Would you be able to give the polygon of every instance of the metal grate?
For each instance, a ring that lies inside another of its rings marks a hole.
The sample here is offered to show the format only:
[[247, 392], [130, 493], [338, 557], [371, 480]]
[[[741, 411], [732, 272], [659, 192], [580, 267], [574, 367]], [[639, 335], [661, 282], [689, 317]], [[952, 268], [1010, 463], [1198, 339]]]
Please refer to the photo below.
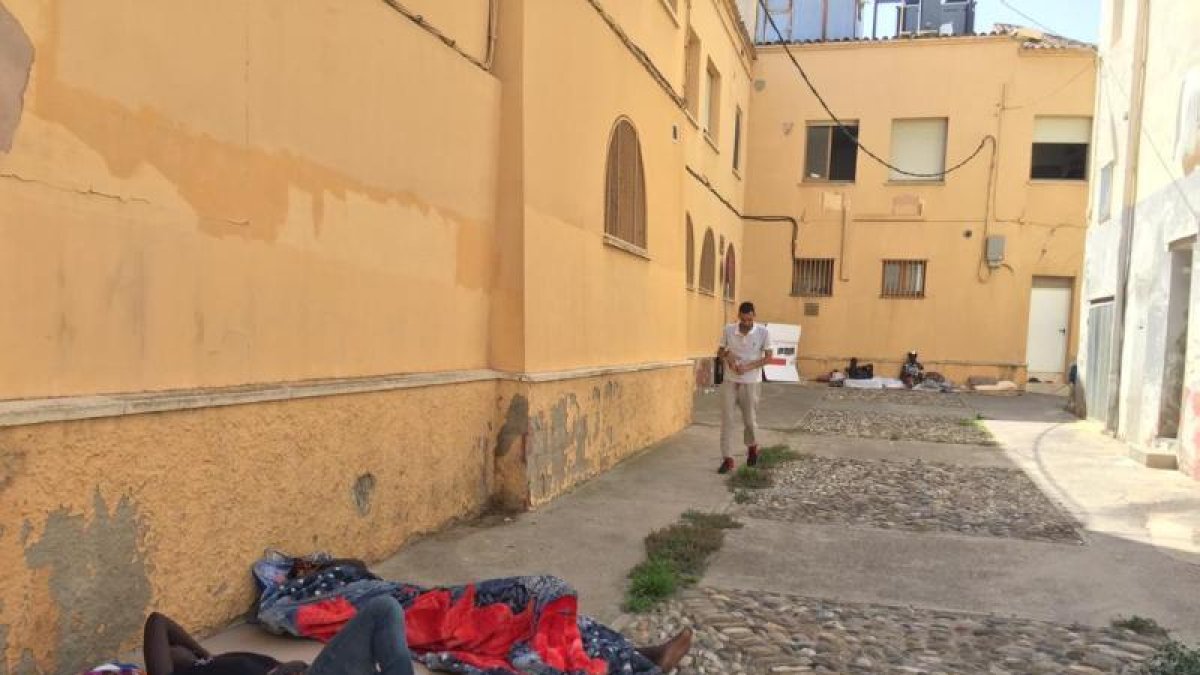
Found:
[[796, 296], [811, 297], [832, 297], [833, 281], [834, 259], [830, 258], [816, 259], [812, 257], [794, 260], [793, 285], [792, 294]]
[[926, 266], [926, 260], [884, 260], [882, 270], [882, 297], [915, 298], [925, 297]]

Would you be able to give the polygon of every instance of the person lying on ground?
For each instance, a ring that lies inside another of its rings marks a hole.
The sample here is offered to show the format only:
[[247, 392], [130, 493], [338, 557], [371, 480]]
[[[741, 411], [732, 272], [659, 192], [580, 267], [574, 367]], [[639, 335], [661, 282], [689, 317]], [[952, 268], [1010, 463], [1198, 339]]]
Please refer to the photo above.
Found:
[[446, 671], [469, 675], [490, 675], [496, 673], [536, 673], [540, 675], [658, 675], [674, 667], [690, 648], [691, 632], [686, 629], [664, 644], [649, 648], [636, 646], [623, 635], [578, 611], [578, 594], [568, 583], [558, 577], [543, 575], [489, 579], [460, 585], [428, 587], [380, 578], [359, 561], [334, 558], [323, 553], [298, 558], [271, 550], [252, 567], [260, 591], [255, 612], [257, 622], [269, 632], [325, 641], [335, 637], [366, 603], [378, 595], [396, 598], [403, 609], [407, 645], [416, 660], [434, 671]]
[[412, 657], [406, 645], [403, 612], [398, 601], [390, 596], [379, 596], [369, 601], [321, 651], [311, 665], [296, 661], [283, 664], [270, 656], [249, 652], [232, 652], [213, 656], [181, 627], [167, 616], [156, 612], [151, 614], [145, 624], [143, 650], [149, 675], [292, 675], [303, 673], [310, 675], [374, 675], [377, 671], [382, 675], [413, 675]]
[[[403, 610], [399, 601], [390, 596], [378, 596], [366, 602], [350, 621], [326, 644], [311, 665], [300, 661], [283, 663], [267, 655], [250, 652], [229, 652], [214, 656], [172, 619], [155, 611], [147, 618], [144, 631], [144, 653], [148, 675], [376, 675], [410, 675], [414, 673], [411, 654], [407, 646]], [[639, 652], [666, 673], [674, 668], [690, 648], [691, 631], [685, 630], [671, 640], [656, 646], [639, 648]]]

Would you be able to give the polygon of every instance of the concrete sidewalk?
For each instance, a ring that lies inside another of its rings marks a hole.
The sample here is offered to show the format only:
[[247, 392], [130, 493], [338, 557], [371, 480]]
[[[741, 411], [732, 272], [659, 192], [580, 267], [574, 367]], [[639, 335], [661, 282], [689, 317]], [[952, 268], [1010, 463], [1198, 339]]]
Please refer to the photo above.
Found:
[[[411, 543], [394, 557], [371, 566], [382, 577], [428, 585], [461, 583], [485, 578], [533, 574], [551, 574], [564, 578], [579, 590], [581, 611], [610, 623], [619, 617], [626, 573], [644, 557], [643, 537], [675, 521], [688, 509], [723, 511], [731, 502], [731, 495], [715, 471], [720, 459], [713, 429], [692, 426], [537, 511], [508, 517], [489, 517], [477, 523], [465, 524]], [[211, 637], [203, 643], [213, 651], [254, 651], [271, 654], [282, 660], [311, 660], [321, 647], [316, 643], [272, 636], [251, 625], [238, 625]]]
[[[1003, 448], [808, 435], [795, 430], [808, 411], [821, 403], [825, 389], [771, 384], [762, 404], [767, 441], [784, 440], [797, 450], [814, 455], [863, 459], [913, 459], [965, 467], [1019, 467], [1082, 524], [1084, 546], [936, 533], [913, 534], [892, 530], [747, 519], [745, 529], [734, 531], [702, 582], [704, 586], [779, 592], [849, 601], [928, 607], [1102, 625], [1118, 615], [1153, 617], [1187, 641], [1200, 641], [1200, 618], [1192, 598], [1200, 596], [1200, 485], [1175, 472], [1149, 470], [1126, 458], [1123, 446], [1060, 410], [1063, 399], [1048, 396], [966, 397], [966, 414], [980, 411]], [[698, 394], [695, 425], [536, 512], [459, 526], [413, 543], [391, 559], [372, 566], [382, 577], [426, 584], [453, 583], [498, 576], [547, 573], [563, 577], [579, 589], [582, 611], [609, 622], [619, 619], [626, 572], [642, 558], [644, 535], [677, 519], [686, 509], [724, 510], [732, 507], [731, 495], [716, 472], [718, 429], [713, 425], [716, 396]], [[213, 637], [207, 644], [218, 650], [258, 650], [290, 658], [311, 659], [316, 644], [268, 637], [252, 626], [239, 626]], [[855, 407], [839, 401], [837, 410]]]

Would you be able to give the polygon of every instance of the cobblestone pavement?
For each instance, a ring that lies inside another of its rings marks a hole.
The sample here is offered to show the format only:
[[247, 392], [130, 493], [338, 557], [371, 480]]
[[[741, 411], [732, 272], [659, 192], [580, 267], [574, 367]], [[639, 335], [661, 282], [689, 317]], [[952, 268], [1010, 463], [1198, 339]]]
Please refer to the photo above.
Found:
[[878, 461], [801, 455], [798, 459], [773, 469], [775, 485], [766, 489], [746, 491], [748, 502], [738, 507], [738, 512], [753, 517], [794, 522], [837, 523], [925, 532], [951, 532], [981, 536], [1008, 537], [1063, 543], [1082, 543], [1074, 521], [1045, 496], [1021, 470], [990, 467], [966, 467], [907, 460]]
[[657, 643], [686, 625], [696, 631], [693, 649], [677, 671], [681, 675], [714, 674], [832, 673], [906, 675], [1007, 675], [1134, 673], [1160, 642], [1125, 630], [1061, 625], [1038, 621], [909, 608], [841, 603], [770, 593], [696, 587], [658, 608], [654, 613], [634, 617], [623, 631], [638, 644]]
[[913, 390], [871, 390], [830, 387], [824, 398], [825, 401], [842, 401], [937, 407], [963, 408], [967, 405], [958, 394]]
[[995, 441], [987, 430], [972, 420], [947, 415], [905, 414], [882, 412], [831, 410], [818, 408], [809, 412], [798, 427], [799, 431], [817, 434], [837, 435], [910, 441], [981, 445], [996, 445]]

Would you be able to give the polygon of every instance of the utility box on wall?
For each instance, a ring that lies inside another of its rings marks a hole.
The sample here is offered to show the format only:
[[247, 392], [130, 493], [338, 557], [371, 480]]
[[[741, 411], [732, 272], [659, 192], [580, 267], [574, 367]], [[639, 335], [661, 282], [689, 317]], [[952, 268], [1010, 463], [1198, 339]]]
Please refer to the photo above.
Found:
[[1004, 263], [1006, 238], [1001, 235], [991, 235], [986, 238], [985, 249], [985, 255], [987, 263], [990, 267], [997, 267]]

